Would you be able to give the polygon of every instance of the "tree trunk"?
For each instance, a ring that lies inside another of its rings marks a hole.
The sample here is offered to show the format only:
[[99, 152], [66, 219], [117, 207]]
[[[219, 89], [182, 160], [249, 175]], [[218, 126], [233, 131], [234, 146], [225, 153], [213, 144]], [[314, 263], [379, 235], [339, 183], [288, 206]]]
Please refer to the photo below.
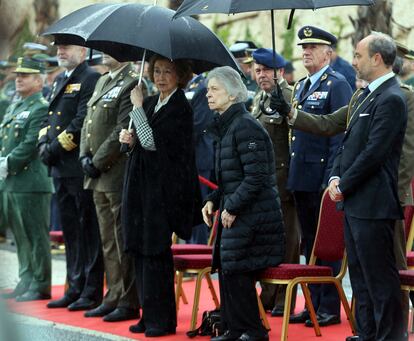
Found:
[[173, 10], [177, 10], [180, 5], [182, 4], [183, 0], [169, 0], [169, 4], [168, 7]]
[[[35, 12], [36, 34], [40, 34], [46, 30], [48, 26], [55, 22], [58, 18], [59, 0], [34, 0], [33, 4]], [[49, 40], [44, 37], [40, 37], [41, 42], [46, 42]]]
[[374, 6], [360, 6], [358, 9], [358, 18], [354, 19], [350, 18], [353, 25], [355, 29], [355, 34], [352, 42], [354, 46], [362, 39], [373, 31], [383, 32], [391, 36], [392, 12], [392, 0], [377, 0]]

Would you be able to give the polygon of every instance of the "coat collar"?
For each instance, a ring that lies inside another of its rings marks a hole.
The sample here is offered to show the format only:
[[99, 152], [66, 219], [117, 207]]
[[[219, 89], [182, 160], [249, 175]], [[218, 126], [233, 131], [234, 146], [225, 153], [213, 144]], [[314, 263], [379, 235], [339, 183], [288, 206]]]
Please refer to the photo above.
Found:
[[301, 103], [305, 101], [308, 97], [310, 95], [319, 87], [321, 83], [327, 79], [329, 74], [333, 71], [331, 67], [329, 65], [326, 69], [318, 79], [313, 83], [312, 83], [310, 87], [306, 93], [302, 95], [304, 88], [305, 83], [308, 78], [304, 78], [300, 85], [300, 87], [296, 95], [296, 99]]
[[221, 138], [226, 134], [232, 122], [239, 116], [246, 113], [245, 104], [243, 103], [235, 103], [228, 108], [223, 114], [216, 114], [212, 123], [207, 130], [212, 133], [216, 137]]

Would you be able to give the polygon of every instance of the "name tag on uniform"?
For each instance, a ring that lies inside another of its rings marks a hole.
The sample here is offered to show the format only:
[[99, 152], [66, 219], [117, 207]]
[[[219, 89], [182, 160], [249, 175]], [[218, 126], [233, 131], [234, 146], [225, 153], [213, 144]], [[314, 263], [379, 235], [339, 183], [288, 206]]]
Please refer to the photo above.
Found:
[[22, 119], [26, 119], [29, 116], [30, 112], [31, 111], [24, 111], [20, 113], [16, 116], [16, 120]]
[[110, 101], [111, 100], [118, 97], [119, 94], [122, 88], [121, 86], [116, 86], [103, 96], [102, 99]]
[[79, 83], [74, 83], [72, 84], [68, 84], [65, 89], [65, 92], [63, 93], [68, 93], [79, 92], [81, 88], [81, 84]]
[[326, 99], [327, 98], [328, 92], [326, 91], [318, 91], [313, 93], [309, 96], [308, 96], [307, 100], [313, 100], [313, 101]]

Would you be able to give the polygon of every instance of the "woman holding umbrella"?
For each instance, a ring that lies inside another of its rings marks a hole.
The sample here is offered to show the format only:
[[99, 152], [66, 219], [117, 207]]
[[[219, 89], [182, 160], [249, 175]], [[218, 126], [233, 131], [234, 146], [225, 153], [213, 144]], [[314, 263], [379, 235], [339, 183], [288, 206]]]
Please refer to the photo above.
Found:
[[208, 90], [207, 95], [209, 108], [219, 113], [210, 131], [216, 139], [216, 176], [219, 188], [208, 196], [202, 211], [205, 223], [211, 227], [213, 212], [219, 209], [221, 213], [221, 221], [215, 245], [212, 268], [219, 270], [221, 305], [221, 319], [226, 333], [211, 340], [218, 341], [246, 340], [263, 341], [268, 340], [268, 335], [261, 323], [257, 301], [255, 285], [258, 271], [271, 266], [276, 266], [282, 262], [284, 256], [285, 242], [279, 195], [276, 186], [275, 166], [272, 143], [267, 133], [246, 109], [244, 103], [247, 98], [247, 90], [238, 73], [230, 67], [219, 67], [208, 73]]
[[147, 97], [144, 101], [140, 87], [136, 87], [131, 93], [131, 98], [134, 108], [130, 115], [134, 123], [134, 130], [121, 130], [119, 141], [130, 146], [130, 155], [126, 169], [122, 215], [126, 251], [134, 254], [138, 292], [142, 310], [142, 317], [138, 324], [130, 327], [130, 332], [145, 333], [145, 337], [156, 337], [175, 333], [177, 322], [174, 289], [174, 272], [173, 259], [170, 246], [173, 232], [185, 240], [191, 236], [191, 227], [195, 225], [195, 213], [201, 210], [196, 206], [199, 190], [194, 155], [193, 132], [193, 113], [182, 90], [193, 76], [190, 65], [183, 61], [172, 61], [159, 55], [154, 55], [150, 61], [149, 71], [151, 80], [159, 90], [159, 95]]

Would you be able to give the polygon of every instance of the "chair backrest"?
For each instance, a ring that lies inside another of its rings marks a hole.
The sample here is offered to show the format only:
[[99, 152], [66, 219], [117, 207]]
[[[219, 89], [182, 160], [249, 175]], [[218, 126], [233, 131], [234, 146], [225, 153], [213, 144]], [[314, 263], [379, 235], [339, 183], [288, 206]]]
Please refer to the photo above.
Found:
[[[412, 250], [413, 243], [414, 239], [414, 222], [413, 218], [414, 214], [414, 206], [412, 205], [408, 205], [405, 207], [404, 216], [405, 231], [406, 241], [406, 248], [407, 252]], [[414, 177], [411, 182], [411, 194], [413, 194], [414, 192]]]
[[344, 216], [343, 211], [338, 211], [336, 208], [336, 204], [330, 199], [327, 188], [322, 195], [320, 208], [318, 226], [311, 258], [309, 264], [315, 264], [316, 258], [326, 261], [337, 261], [343, 259], [345, 249], [344, 236]]

